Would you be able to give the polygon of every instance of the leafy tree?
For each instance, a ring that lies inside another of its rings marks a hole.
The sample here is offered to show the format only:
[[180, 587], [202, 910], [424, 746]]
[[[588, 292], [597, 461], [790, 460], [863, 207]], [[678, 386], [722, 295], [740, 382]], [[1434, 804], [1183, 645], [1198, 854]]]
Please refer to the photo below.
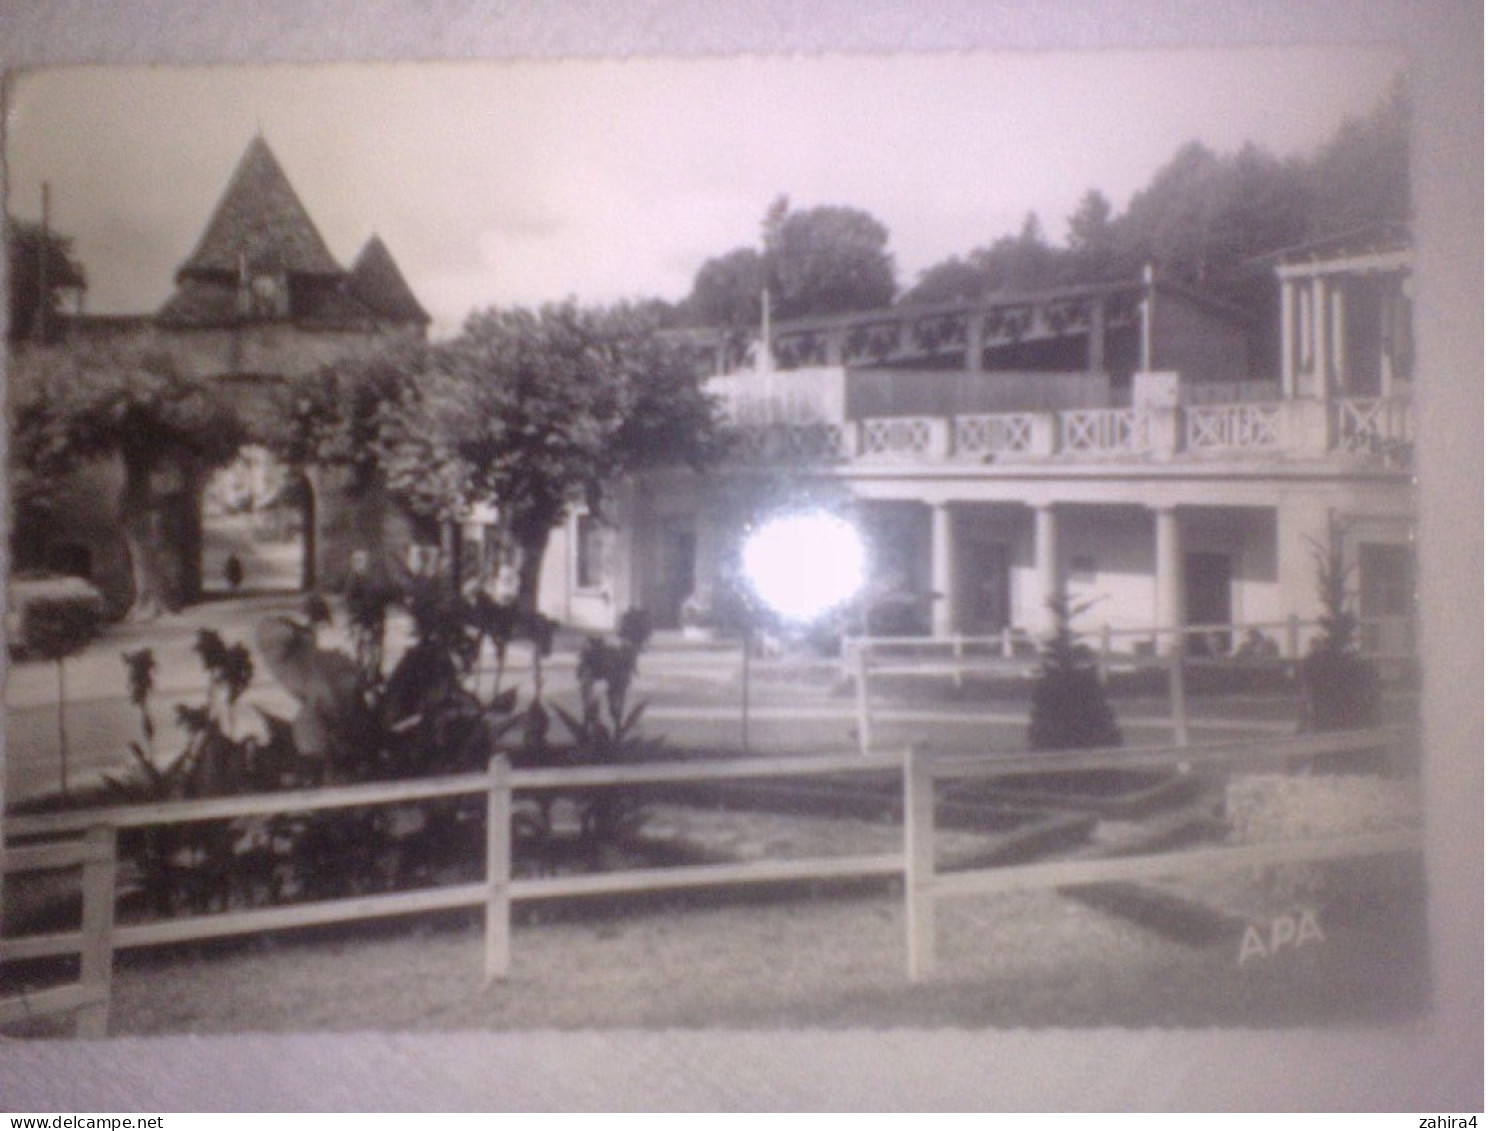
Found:
[[1068, 272], [1066, 268], [1067, 253], [1048, 243], [1036, 214], [1029, 212], [1016, 236], [1004, 235], [987, 246], [973, 250], [965, 258], [953, 257], [927, 269], [902, 301], [913, 304], [976, 298], [998, 291], [1033, 291], [1056, 286]]
[[459, 337], [433, 353], [408, 403], [382, 432], [382, 467], [389, 485], [414, 511], [447, 522], [478, 501], [495, 503], [505, 534], [521, 549], [517, 599], [522, 610], [535, 611], [541, 563], [551, 533], [576, 502], [603, 516], [616, 484], [627, 473], [662, 464], [705, 466], [720, 453], [715, 408], [682, 350], [659, 337], [654, 313], [634, 307], [584, 308], [570, 302], [529, 309], [491, 309], [471, 315]]
[[916, 282], [902, 297], [901, 302], [908, 304], [927, 304], [960, 300], [971, 300], [981, 297], [988, 289], [988, 278], [983, 268], [959, 256], [953, 256], [922, 271]]
[[275, 426], [272, 430], [277, 455], [296, 466], [340, 467], [350, 471], [353, 491], [363, 491], [380, 482], [380, 445], [386, 421], [397, 416], [411, 397], [413, 378], [425, 364], [423, 343], [400, 343], [369, 357], [345, 359], [325, 365], [290, 382], [275, 404]]
[[695, 277], [692, 291], [684, 306], [693, 323], [742, 329], [760, 325], [762, 294], [768, 286], [774, 316], [784, 319], [883, 308], [892, 302], [896, 290], [895, 271], [885, 226], [863, 210], [839, 206], [824, 206], [792, 212], [788, 198], [780, 195], [770, 206], [763, 221], [762, 250], [742, 246], [705, 262]]
[[1184, 146], [1133, 201], [1117, 225], [1118, 255], [1127, 272], [1135, 272], [1143, 262], [1153, 262], [1160, 276], [1201, 285], [1233, 299], [1267, 302], [1275, 286], [1248, 266], [1253, 257], [1303, 240], [1307, 234], [1308, 195], [1302, 167], [1298, 162], [1282, 162], [1255, 145], [1247, 145], [1232, 156], [1219, 156], [1197, 142]]
[[1107, 198], [1096, 189], [1090, 189], [1083, 196], [1077, 209], [1068, 219], [1067, 250], [1064, 270], [1071, 281], [1086, 282], [1110, 279], [1116, 275], [1118, 266], [1116, 236], [1112, 206]]
[[[6, 256], [10, 296], [8, 338], [11, 343], [40, 340], [55, 341], [59, 334], [59, 320], [55, 316], [59, 309], [62, 290], [86, 288], [85, 271], [72, 254], [73, 240], [54, 232], [46, 234], [41, 225], [6, 217]], [[44, 309], [47, 316], [42, 326], [38, 328], [38, 314]]]
[[1409, 93], [1403, 79], [1398, 79], [1387, 97], [1369, 114], [1346, 121], [1311, 164], [1309, 182], [1311, 200], [1310, 231], [1315, 236], [1379, 223], [1405, 221], [1410, 215], [1409, 141], [1411, 109]]
[[765, 260], [756, 249], [738, 248], [723, 255], [707, 260], [695, 276], [693, 288], [686, 305], [692, 319], [701, 324], [739, 329], [752, 329], [760, 326], [762, 311], [762, 294], [766, 280]]
[[[361, 553], [380, 545], [386, 516], [385, 478], [382, 471], [382, 441], [387, 422], [398, 418], [411, 398], [412, 383], [424, 365], [427, 348], [422, 342], [398, 342], [373, 355], [340, 359], [291, 380], [275, 399], [267, 432], [276, 455], [291, 466], [339, 470], [346, 476], [338, 486], [342, 506], [358, 536]], [[350, 577], [316, 579], [321, 582], [350, 584]], [[314, 561], [313, 548], [307, 546], [307, 555]]]
[[830, 205], [792, 212], [787, 198], [781, 196], [772, 204], [764, 224], [764, 255], [772, 297], [781, 318], [876, 309], [890, 305], [896, 290], [894, 262], [888, 250], [888, 232], [884, 225], [863, 210]]
[[1151, 261], [1159, 276], [1202, 284], [1209, 274], [1212, 232], [1219, 203], [1220, 158], [1200, 141], [1185, 144], [1154, 177], [1147, 187], [1133, 197], [1121, 225], [1122, 251], [1129, 262]]
[[117, 343], [20, 352], [13, 358], [11, 373], [16, 404], [12, 459], [41, 481], [53, 481], [93, 461], [118, 458], [125, 476], [118, 511], [132, 575], [132, 616], [151, 616], [183, 597], [168, 584], [162, 548], [170, 541], [163, 535], [153, 482], [157, 474], [170, 472], [189, 483], [210, 468], [227, 463], [244, 439], [242, 423], [212, 384], [183, 375], [168, 356]]
[[1344, 730], [1378, 725], [1382, 717], [1382, 698], [1376, 668], [1359, 653], [1357, 616], [1353, 613], [1349, 585], [1352, 573], [1345, 563], [1341, 528], [1332, 524], [1325, 545], [1314, 545], [1318, 592], [1323, 611], [1319, 619], [1321, 634], [1313, 640], [1301, 666], [1300, 676], [1307, 697], [1304, 729], [1320, 731]]
[[1043, 646], [1040, 667], [1034, 689], [1028, 745], [1034, 751], [1097, 748], [1122, 745], [1122, 735], [1099, 677], [1094, 657], [1089, 648], [1080, 643], [1070, 624], [1081, 609], [1071, 609], [1067, 594], [1062, 591], [1050, 597], [1049, 606], [1054, 613], [1055, 629]]
[[1048, 243], [1036, 214], [1029, 211], [1017, 236], [1004, 236], [985, 249], [972, 253], [971, 259], [986, 273], [990, 291], [1028, 291], [1051, 287], [1059, 281], [1059, 251]]

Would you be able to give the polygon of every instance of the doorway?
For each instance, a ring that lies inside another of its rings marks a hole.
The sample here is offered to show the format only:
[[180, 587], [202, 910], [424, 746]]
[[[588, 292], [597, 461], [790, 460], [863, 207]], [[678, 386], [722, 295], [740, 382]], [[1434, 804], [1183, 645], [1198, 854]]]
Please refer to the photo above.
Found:
[[655, 627], [663, 629], [675, 629], [681, 626], [682, 605], [693, 594], [696, 584], [696, 532], [688, 526], [668, 525], [659, 529], [655, 549], [657, 567], [655, 576], [648, 585], [648, 605]]
[[260, 445], [246, 445], [231, 464], [218, 470], [209, 478], [201, 502], [201, 588], [204, 596], [211, 597], [269, 593], [294, 593], [313, 587], [313, 496], [306, 478], [285, 465]]
[[973, 541], [965, 546], [960, 561], [961, 571], [957, 580], [961, 598], [956, 628], [971, 635], [998, 633], [1011, 624], [1011, 547], [1003, 543]]
[[[1185, 587], [1185, 624], [1198, 626], [1229, 625], [1232, 619], [1231, 589], [1232, 577], [1232, 562], [1228, 554], [1210, 552], [1190, 552], [1185, 555], [1184, 581]], [[1232, 646], [1232, 635], [1227, 628], [1221, 630], [1209, 629], [1188, 634], [1187, 648], [1191, 655], [1220, 655], [1228, 653]]]

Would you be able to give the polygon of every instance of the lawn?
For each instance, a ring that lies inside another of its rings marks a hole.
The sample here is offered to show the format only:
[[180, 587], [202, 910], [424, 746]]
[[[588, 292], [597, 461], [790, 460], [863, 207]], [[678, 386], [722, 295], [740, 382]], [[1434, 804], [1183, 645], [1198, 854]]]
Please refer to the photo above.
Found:
[[[839, 882], [519, 905], [515, 913], [510, 978], [482, 986], [482, 930], [475, 916], [452, 914], [126, 953], [117, 958], [111, 1029], [116, 1036], [301, 1031], [626, 1028], [1256, 1026], [1382, 1023], [1421, 1013], [1429, 999], [1424, 881], [1416, 861], [1392, 858], [1216, 877], [1200, 886], [1162, 888], [1179, 904], [1194, 897], [1231, 914], [1206, 920], [1165, 913], [1160, 902], [1129, 899], [1121, 890], [1025, 893], [951, 901], [940, 912], [937, 975], [922, 985], [907, 981], [903, 897], [897, 881]], [[890, 849], [900, 834], [891, 822], [778, 814], [716, 813], [661, 806], [656, 820], [675, 837], [710, 827], [713, 850], [779, 855]], [[1265, 779], [1235, 794], [1245, 835], [1266, 838], [1317, 832], [1386, 827], [1411, 818], [1409, 791], [1356, 778], [1326, 804], [1328, 782], [1312, 779], [1302, 800]], [[1245, 953], [1245, 931], [1251, 923], [1270, 948], [1275, 920], [1311, 912], [1319, 935], [1263, 955]], [[977, 833], [953, 832], [939, 846], [946, 856], [976, 851]], [[1319, 813], [1334, 813], [1333, 829], [1319, 828]], [[49, 1025], [25, 1030], [33, 1036], [60, 1031]]]

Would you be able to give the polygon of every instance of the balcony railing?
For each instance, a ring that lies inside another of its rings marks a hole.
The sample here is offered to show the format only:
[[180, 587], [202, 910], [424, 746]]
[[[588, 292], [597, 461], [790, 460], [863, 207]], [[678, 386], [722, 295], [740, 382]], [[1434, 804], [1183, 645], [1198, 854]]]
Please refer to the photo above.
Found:
[[944, 434], [947, 423], [939, 418], [906, 416], [864, 419], [860, 425], [858, 455], [862, 458], [880, 460], [905, 460], [916, 461], [928, 458], [943, 458], [945, 454]]
[[1413, 419], [1408, 401], [1400, 398], [1351, 398], [1334, 402], [1333, 434], [1335, 448], [1345, 452], [1376, 457], [1394, 466], [1407, 466], [1411, 460], [1411, 449], [1414, 439]]
[[734, 457], [746, 463], [805, 462], [833, 462], [846, 456], [842, 426], [825, 422], [802, 424], [772, 424], [738, 429]]
[[1153, 415], [1150, 411], [1118, 408], [1074, 410], [1059, 414], [1062, 426], [1060, 432], [1061, 451], [1093, 455], [1139, 454], [1152, 450], [1153, 430]]
[[1337, 455], [1403, 469], [1411, 464], [1414, 428], [1409, 401], [1395, 398], [1353, 398], [1330, 402], [1307, 400], [1192, 405], [1168, 408], [1104, 408], [952, 416], [890, 416], [861, 418], [844, 438], [848, 459], [872, 462], [924, 464], [951, 461], [971, 463], [1024, 462], [1048, 459], [1075, 461], [1273, 457], [1324, 458]]
[[1192, 406], [1184, 410], [1185, 423], [1184, 444], [1187, 451], [1238, 450], [1270, 451], [1283, 447], [1282, 407], [1280, 403], [1245, 403], [1208, 406]]
[[958, 416], [953, 419], [953, 434], [954, 454], [960, 459], [988, 461], [999, 458], [1045, 454], [1037, 443], [1038, 426], [1045, 418], [1033, 413], [1010, 413]]

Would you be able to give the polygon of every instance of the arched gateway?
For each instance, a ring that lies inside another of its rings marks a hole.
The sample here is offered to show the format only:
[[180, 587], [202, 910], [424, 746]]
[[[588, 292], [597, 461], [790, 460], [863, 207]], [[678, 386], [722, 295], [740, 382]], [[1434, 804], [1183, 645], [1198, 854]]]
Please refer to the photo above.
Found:
[[[235, 464], [211, 474], [182, 468], [152, 484], [162, 579], [171, 605], [189, 604], [209, 592], [230, 589], [294, 589], [334, 583], [360, 542], [381, 537], [347, 499], [332, 477], [316, 470], [279, 466], [265, 447], [273, 394], [285, 383], [333, 362], [371, 355], [398, 341], [425, 337], [429, 320], [383, 242], [373, 235], [348, 271], [338, 264], [262, 136], [251, 140], [194, 249], [176, 272], [174, 293], [153, 317], [72, 320], [68, 340], [113, 339], [168, 356], [181, 375], [212, 382], [225, 392], [244, 428], [246, 440]], [[50, 517], [44, 540], [55, 548], [85, 543], [91, 577], [120, 608], [130, 602], [128, 569], [119, 567], [117, 523], [100, 525], [96, 506], [92, 514], [70, 514], [66, 508]], [[93, 470], [100, 490], [79, 495], [108, 496], [103, 468]]]

